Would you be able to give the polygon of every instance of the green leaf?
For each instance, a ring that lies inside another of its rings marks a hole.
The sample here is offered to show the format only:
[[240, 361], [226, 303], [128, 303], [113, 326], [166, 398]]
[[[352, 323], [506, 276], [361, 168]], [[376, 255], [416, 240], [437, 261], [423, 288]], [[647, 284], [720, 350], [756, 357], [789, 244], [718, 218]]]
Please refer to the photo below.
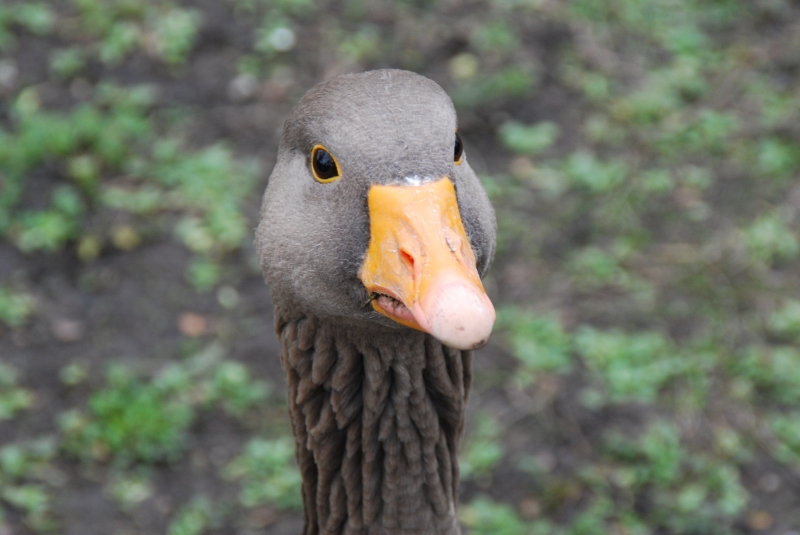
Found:
[[27, 252], [38, 250], [43, 250], [51, 252], [58, 250], [68, 241], [76, 236], [77, 228], [76, 223], [72, 218], [59, 211], [49, 210], [37, 212], [28, 212], [21, 215], [18, 220], [18, 228], [16, 232], [16, 243], [20, 250]]
[[578, 152], [569, 156], [565, 162], [563, 170], [572, 180], [575, 185], [586, 188], [591, 191], [597, 193], [607, 192], [621, 185], [624, 181], [628, 173], [627, 166], [621, 162], [604, 162], [596, 159], [592, 154], [585, 152]]
[[487, 498], [480, 497], [460, 508], [458, 517], [461, 522], [469, 528], [471, 534], [478, 535], [525, 535], [525, 526], [512, 508], [505, 504], [497, 503]]
[[785, 301], [782, 307], [774, 312], [770, 317], [768, 323], [769, 329], [774, 333], [789, 337], [796, 337], [800, 336], [800, 301], [790, 299]]
[[200, 13], [194, 10], [175, 8], [161, 14], [152, 21], [153, 31], [151, 36], [155, 52], [168, 64], [175, 65], [185, 62], [195, 43], [200, 22]]
[[587, 366], [596, 378], [602, 381], [612, 402], [635, 400], [652, 403], [656, 400], [659, 390], [675, 377], [691, 372], [698, 363], [693, 363], [689, 356], [681, 354], [659, 333], [649, 332], [629, 335], [617, 330], [603, 331], [584, 326], [579, 329], [574, 338], [577, 351], [583, 356]]
[[118, 64], [131, 52], [138, 46], [141, 39], [141, 31], [138, 25], [131, 22], [123, 21], [119, 21], [113, 25], [100, 46], [99, 53], [99, 57], [102, 62], [108, 65], [114, 65]]
[[500, 431], [496, 421], [487, 414], [483, 413], [478, 416], [475, 429], [469, 437], [460, 459], [461, 476], [465, 479], [490, 476], [494, 468], [503, 458], [505, 450], [501, 443]]
[[572, 361], [570, 356], [571, 344], [569, 337], [565, 334], [557, 317], [553, 315], [537, 315], [514, 308], [508, 307], [499, 309], [498, 318], [498, 328], [508, 330], [513, 354], [521, 363], [525, 372], [533, 374], [540, 372], [565, 372], [570, 370], [572, 366]]
[[[32, 316], [35, 310], [35, 300], [28, 294], [20, 292], [14, 292], [6, 288], [0, 287], [0, 321], [1, 321], [12, 327], [17, 327], [23, 324], [26, 320]], [[4, 381], [0, 378], [0, 385]]]
[[12, 16], [15, 21], [26, 28], [33, 33], [42, 36], [51, 32], [56, 22], [56, 15], [48, 5], [38, 2], [27, 2], [12, 6]]
[[23, 485], [21, 486], [10, 486], [0, 487], [0, 497], [8, 503], [29, 513], [42, 513], [47, 510], [49, 503], [49, 499], [46, 493], [42, 487], [38, 485]]
[[171, 521], [167, 529], [167, 535], [201, 535], [209, 526], [211, 518], [210, 510], [211, 505], [205, 498], [198, 498], [191, 503], [183, 507], [179, 510]]
[[302, 509], [302, 498], [300, 493], [301, 481], [300, 473], [294, 463], [295, 453], [295, 445], [290, 437], [273, 440], [252, 439], [246, 445], [242, 454], [226, 466], [223, 472], [224, 477], [231, 480], [242, 480], [242, 487], [239, 497], [241, 504], [248, 508], [270, 503], [281, 509]]
[[756, 261], [770, 263], [776, 259], [791, 259], [800, 254], [800, 243], [796, 234], [787, 226], [785, 217], [776, 212], [760, 217], [748, 227], [742, 230], [742, 236], [751, 258]]
[[555, 142], [559, 135], [559, 128], [555, 123], [549, 122], [541, 122], [535, 125], [528, 126], [512, 121], [503, 124], [499, 130], [499, 136], [502, 143], [511, 150], [520, 154], [537, 155], [544, 151], [548, 148]]

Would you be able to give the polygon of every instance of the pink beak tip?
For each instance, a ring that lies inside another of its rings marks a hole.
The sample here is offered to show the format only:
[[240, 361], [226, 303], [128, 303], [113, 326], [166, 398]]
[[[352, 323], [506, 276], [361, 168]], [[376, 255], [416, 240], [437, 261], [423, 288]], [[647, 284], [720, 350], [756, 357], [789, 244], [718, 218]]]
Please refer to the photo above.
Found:
[[446, 345], [455, 349], [466, 350], [475, 349], [485, 345], [491, 334], [496, 318], [495, 310], [487, 295], [477, 288], [459, 281], [447, 281], [430, 289], [423, 301], [413, 306], [411, 311], [419, 325], [426, 331]]

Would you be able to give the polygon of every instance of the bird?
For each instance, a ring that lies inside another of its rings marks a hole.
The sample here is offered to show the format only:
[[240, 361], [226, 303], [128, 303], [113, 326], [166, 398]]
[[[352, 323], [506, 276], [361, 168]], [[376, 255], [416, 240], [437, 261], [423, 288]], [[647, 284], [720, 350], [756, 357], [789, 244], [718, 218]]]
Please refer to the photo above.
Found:
[[284, 123], [276, 161], [265, 190], [254, 245], [273, 300], [275, 325], [288, 387], [288, 404], [302, 484], [305, 535], [460, 535], [456, 511], [459, 474], [457, 454], [465, 423], [465, 411], [472, 378], [472, 351], [487, 342], [495, 321], [495, 310], [482, 284], [496, 251], [496, 218], [488, 196], [467, 161], [452, 100], [436, 82], [410, 71], [388, 69], [336, 76], [314, 86], [293, 106]]

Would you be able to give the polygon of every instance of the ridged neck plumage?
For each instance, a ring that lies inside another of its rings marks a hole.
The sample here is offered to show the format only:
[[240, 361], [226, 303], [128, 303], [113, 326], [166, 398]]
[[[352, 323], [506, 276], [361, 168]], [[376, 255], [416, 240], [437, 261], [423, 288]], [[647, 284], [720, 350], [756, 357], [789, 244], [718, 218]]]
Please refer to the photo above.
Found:
[[460, 533], [455, 514], [458, 479], [457, 451], [463, 429], [467, 395], [470, 387], [472, 352], [449, 349], [427, 334], [409, 329], [372, 329], [358, 325], [293, 314], [292, 319], [276, 308], [276, 329], [281, 342], [281, 355], [289, 386], [289, 406], [297, 447], [297, 457], [302, 475], [306, 525], [303, 535], [456, 535]]

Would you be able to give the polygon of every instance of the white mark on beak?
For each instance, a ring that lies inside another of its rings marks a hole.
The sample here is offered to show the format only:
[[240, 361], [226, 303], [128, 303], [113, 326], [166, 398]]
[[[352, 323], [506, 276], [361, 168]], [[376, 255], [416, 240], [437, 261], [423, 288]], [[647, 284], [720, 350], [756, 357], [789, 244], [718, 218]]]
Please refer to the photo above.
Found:
[[437, 178], [428, 176], [422, 177], [418, 175], [411, 176], [407, 176], [402, 179], [406, 185], [413, 186], [420, 186], [420, 185], [438, 180]]

